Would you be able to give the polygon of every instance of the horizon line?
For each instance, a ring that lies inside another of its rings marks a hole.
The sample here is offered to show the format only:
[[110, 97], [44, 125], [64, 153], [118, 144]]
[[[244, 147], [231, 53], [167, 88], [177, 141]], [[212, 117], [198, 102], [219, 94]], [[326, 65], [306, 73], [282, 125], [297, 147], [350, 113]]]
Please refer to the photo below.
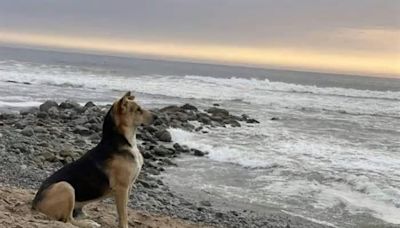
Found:
[[261, 49], [246, 47], [237, 47], [216, 45], [194, 44], [184, 44], [148, 42], [130, 40], [108, 39], [84, 37], [73, 37], [63, 36], [5, 32], [0, 30], [0, 44], [6, 45], [34, 47], [40, 49], [55, 50], [84, 53], [93, 53], [105, 55], [127, 57], [144, 56], [145, 58], [220, 65], [237, 66], [266, 69], [292, 70], [290, 71], [325, 73], [376, 77], [395, 78], [400, 78], [400, 60], [396, 53], [394, 56], [364, 55], [345, 55], [307, 50], [274, 47]]

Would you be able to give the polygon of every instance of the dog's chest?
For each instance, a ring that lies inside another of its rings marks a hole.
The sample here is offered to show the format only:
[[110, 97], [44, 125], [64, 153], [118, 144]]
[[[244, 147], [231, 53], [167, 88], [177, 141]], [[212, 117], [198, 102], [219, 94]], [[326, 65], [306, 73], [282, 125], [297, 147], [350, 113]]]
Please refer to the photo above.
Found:
[[121, 155], [117, 155], [113, 157], [107, 165], [107, 172], [110, 180], [111, 188], [116, 185], [121, 185], [126, 187], [130, 186], [134, 183], [138, 176], [141, 170], [143, 163], [143, 157], [138, 149], [130, 149], [129, 152], [132, 156]]

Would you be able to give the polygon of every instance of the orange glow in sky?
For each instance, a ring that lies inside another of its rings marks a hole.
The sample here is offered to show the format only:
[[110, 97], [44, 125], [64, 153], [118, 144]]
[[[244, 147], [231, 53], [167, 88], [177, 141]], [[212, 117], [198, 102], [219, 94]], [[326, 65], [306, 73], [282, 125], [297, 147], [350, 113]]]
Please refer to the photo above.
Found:
[[396, 51], [398, 47], [395, 47], [393, 52], [356, 52], [350, 50], [346, 52], [340, 51], [327, 51], [302, 48], [277, 46], [254, 48], [256, 47], [225, 46], [209, 44], [190, 44], [137, 41], [133, 40], [112, 39], [97, 37], [79, 37], [44, 34], [35, 34], [5, 31], [0, 31], [0, 43], [22, 45], [35, 46], [54, 49], [65, 49], [84, 52], [97, 52], [128, 56], [138, 55], [181, 60], [240, 65], [256, 66], [270, 68], [276, 68], [342, 73], [397, 77], [400, 78], [400, 54]]

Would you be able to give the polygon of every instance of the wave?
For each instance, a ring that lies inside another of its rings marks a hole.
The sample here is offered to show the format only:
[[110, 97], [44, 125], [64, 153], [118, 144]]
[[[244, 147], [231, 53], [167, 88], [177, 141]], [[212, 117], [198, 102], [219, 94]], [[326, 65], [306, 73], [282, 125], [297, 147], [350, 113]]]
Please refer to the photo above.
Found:
[[128, 76], [103, 74], [98, 76], [88, 70], [83, 71], [72, 67], [42, 66], [33, 66], [28, 64], [0, 65], [2, 69], [0, 81], [9, 81], [39, 85], [60, 87], [65, 88], [94, 89], [102, 91], [113, 91], [130, 90], [145, 94], [190, 99], [206, 99], [220, 101], [242, 102], [249, 104], [268, 106], [272, 108], [293, 109], [301, 111], [305, 108], [312, 110], [321, 111], [344, 112], [341, 114], [370, 115], [396, 117], [400, 116], [400, 92], [361, 90], [345, 88], [325, 88], [309, 85], [303, 85], [280, 82], [272, 82], [267, 79], [262, 80], [258, 79], [233, 77], [229, 78], [219, 78], [208, 76], [189, 75], [185, 76], [165, 75], [148, 75]]

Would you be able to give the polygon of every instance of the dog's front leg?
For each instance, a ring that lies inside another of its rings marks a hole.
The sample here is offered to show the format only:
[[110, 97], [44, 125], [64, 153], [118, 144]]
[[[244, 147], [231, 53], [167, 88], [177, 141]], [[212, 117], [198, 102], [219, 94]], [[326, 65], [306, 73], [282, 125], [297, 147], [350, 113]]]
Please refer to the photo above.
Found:
[[127, 208], [128, 198], [129, 193], [129, 189], [127, 188], [120, 188], [115, 191], [115, 199], [117, 210], [118, 215], [119, 219], [119, 227], [122, 228], [128, 228]]

